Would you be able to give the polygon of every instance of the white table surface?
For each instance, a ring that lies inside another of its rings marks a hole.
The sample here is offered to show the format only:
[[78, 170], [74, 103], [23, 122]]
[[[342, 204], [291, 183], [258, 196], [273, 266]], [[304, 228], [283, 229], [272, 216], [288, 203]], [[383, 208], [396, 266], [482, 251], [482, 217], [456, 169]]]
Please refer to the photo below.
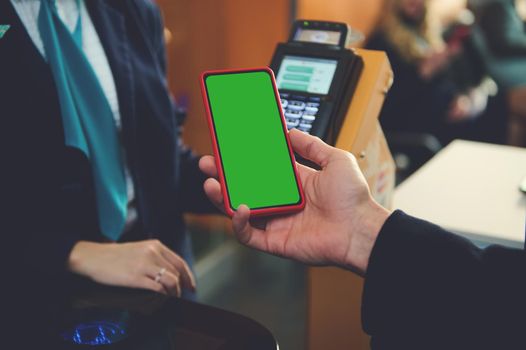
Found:
[[526, 215], [526, 195], [519, 191], [519, 184], [526, 175], [526, 149], [457, 140], [446, 147], [415, 173], [396, 188], [394, 199], [394, 208], [400, 209], [411, 215], [430, 221], [467, 238], [480, 245], [497, 244], [518, 248], [524, 248]]

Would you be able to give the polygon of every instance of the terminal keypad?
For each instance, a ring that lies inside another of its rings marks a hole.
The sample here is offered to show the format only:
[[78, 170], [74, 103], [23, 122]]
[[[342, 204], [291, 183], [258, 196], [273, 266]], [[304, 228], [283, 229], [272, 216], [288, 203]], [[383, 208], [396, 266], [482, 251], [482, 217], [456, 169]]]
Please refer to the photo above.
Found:
[[280, 93], [281, 102], [288, 129], [296, 128], [309, 134], [318, 114], [320, 107], [320, 103], [321, 101], [319, 97], [295, 95], [284, 93]]

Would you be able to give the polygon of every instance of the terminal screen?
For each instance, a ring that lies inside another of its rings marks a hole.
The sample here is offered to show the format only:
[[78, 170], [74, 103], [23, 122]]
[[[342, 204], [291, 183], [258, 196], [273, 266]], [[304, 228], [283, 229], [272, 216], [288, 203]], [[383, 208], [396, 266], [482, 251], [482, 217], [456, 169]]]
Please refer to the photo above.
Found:
[[328, 93], [337, 67], [337, 60], [291, 56], [285, 56], [283, 60], [277, 76], [277, 81], [278, 89], [298, 91], [316, 94], [320, 94], [324, 95]]

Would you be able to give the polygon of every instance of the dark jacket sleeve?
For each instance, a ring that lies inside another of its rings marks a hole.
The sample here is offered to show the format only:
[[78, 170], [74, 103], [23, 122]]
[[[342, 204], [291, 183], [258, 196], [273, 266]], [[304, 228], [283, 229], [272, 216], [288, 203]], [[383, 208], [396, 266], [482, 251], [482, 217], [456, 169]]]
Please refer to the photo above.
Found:
[[[179, 165], [180, 183], [179, 185], [181, 197], [182, 210], [197, 213], [219, 213], [219, 212], [204, 193], [203, 186], [206, 177], [199, 169], [198, 164], [200, 156], [196, 155], [182, 140], [181, 133], [183, 120], [180, 119], [182, 114], [178, 112], [178, 106], [172, 97], [172, 101], [175, 123], [178, 125], [179, 133], [177, 141], [179, 150]], [[142, 13], [152, 35], [152, 44], [155, 51], [166, 89], [169, 90], [167, 79], [167, 60], [166, 47], [164, 39], [164, 27], [162, 15], [157, 5], [153, 4], [150, 0], [141, 0], [146, 4], [149, 9], [149, 14]]]
[[487, 5], [483, 10], [482, 17], [480, 21], [480, 25], [494, 54], [505, 57], [512, 56], [522, 56], [526, 55], [526, 33], [524, 29], [524, 25], [511, 1], [496, 1]]
[[479, 249], [467, 240], [448, 232], [437, 226], [409, 216], [397, 210], [388, 219], [381, 231], [371, 255], [365, 281], [362, 312], [364, 330], [373, 337], [373, 349], [396, 348], [401, 345], [404, 349], [412, 348], [473, 349], [500, 348], [505, 349], [526, 348], [526, 338], [522, 337], [526, 319], [526, 256], [524, 251], [492, 246], [485, 249]]

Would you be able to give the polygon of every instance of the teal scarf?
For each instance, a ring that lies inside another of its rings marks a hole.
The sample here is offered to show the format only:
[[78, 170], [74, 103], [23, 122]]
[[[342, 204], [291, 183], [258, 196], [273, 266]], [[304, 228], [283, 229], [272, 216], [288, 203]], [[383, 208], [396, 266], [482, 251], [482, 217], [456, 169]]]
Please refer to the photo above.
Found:
[[54, 0], [42, 0], [38, 21], [38, 25], [44, 46], [47, 59], [53, 74], [59, 98], [66, 145], [80, 149], [90, 161], [94, 184], [100, 229], [103, 235], [112, 240], [117, 240], [121, 234], [125, 224], [127, 204], [126, 182], [118, 132], [110, 105], [96, 76], [82, 49], [82, 24], [79, 5], [79, 19], [74, 33], [70, 32], [59, 17]]

